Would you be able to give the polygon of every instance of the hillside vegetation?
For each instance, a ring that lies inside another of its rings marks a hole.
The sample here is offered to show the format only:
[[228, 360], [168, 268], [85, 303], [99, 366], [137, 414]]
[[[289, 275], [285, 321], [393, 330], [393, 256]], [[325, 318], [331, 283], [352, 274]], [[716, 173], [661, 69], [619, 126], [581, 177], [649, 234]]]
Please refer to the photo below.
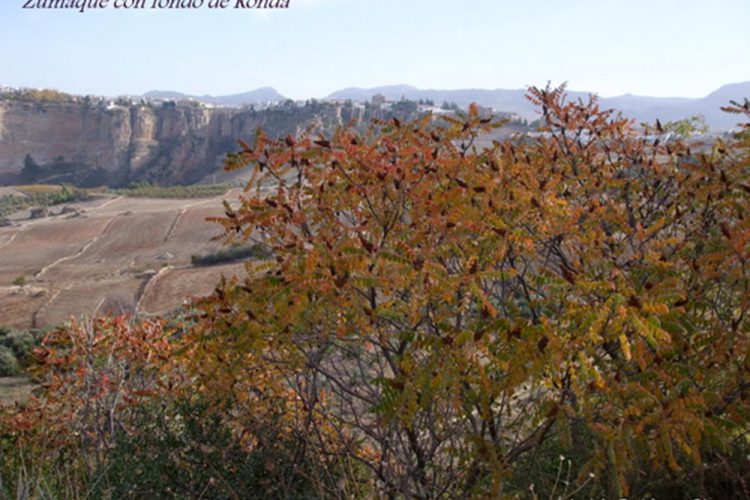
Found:
[[199, 184], [187, 186], [160, 186], [145, 182], [139, 182], [132, 184], [125, 188], [111, 190], [115, 194], [131, 197], [146, 198], [161, 198], [170, 199], [209, 198], [224, 195], [233, 187], [227, 184]]
[[69, 186], [61, 185], [63, 186], [19, 186], [15, 188], [18, 194], [8, 194], [0, 196], [0, 220], [18, 211], [35, 207], [40, 208], [61, 204], [73, 202], [84, 199], [88, 196], [85, 191], [76, 189]]
[[[530, 89], [528, 97], [542, 114], [540, 135], [477, 147], [478, 138], [499, 126], [472, 106], [466, 116], [379, 121], [366, 131], [344, 126], [326, 137], [306, 134], [277, 141], [262, 133], [227, 159], [226, 169], [253, 168], [247, 191], [218, 218], [227, 243], [261, 243], [270, 258], [247, 262], [247, 279], [222, 279], [211, 296], [194, 302], [169, 320], [106, 316], [73, 323], [48, 334], [36, 352], [32, 374], [41, 386], [28, 403], [3, 414], [3, 486], [39, 497], [201, 498], [750, 498], [750, 265], [750, 123], [732, 138], [702, 148], [665, 135], [660, 122], [644, 132], [591, 99], [567, 101], [563, 88]], [[750, 119], [750, 102], [728, 106], [740, 121]]]

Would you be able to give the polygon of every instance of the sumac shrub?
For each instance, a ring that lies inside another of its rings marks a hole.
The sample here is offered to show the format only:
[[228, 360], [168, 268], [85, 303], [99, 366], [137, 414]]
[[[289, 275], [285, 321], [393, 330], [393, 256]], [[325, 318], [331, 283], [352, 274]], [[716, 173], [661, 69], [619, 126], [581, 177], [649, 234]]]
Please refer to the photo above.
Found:
[[[202, 303], [191, 356], [205, 392], [245, 395], [259, 412], [284, 400], [292, 434], [323, 455], [348, 457], [365, 465], [375, 478], [381, 495], [424, 498], [504, 495], [518, 461], [554, 437], [564, 449], [584, 450], [573, 478], [579, 485], [595, 476], [606, 496], [628, 496], [639, 474], [683, 475], [747, 438], [750, 409], [750, 266], [750, 171], [747, 135], [703, 145], [668, 138], [660, 124], [646, 129], [599, 107], [596, 99], [567, 101], [563, 89], [530, 89], [529, 98], [541, 111], [539, 134], [478, 147], [483, 134], [496, 126], [473, 106], [466, 117], [380, 122], [367, 135], [345, 127], [328, 137], [306, 136], [275, 141], [261, 133], [228, 159], [227, 168], [252, 167], [252, 178], [238, 208], [227, 205], [223, 224], [227, 241], [249, 239], [269, 248], [275, 260], [255, 267], [246, 281], [227, 284]], [[737, 105], [731, 111], [748, 116], [749, 108]]]
[[[540, 495], [750, 497], [746, 479], [750, 405], [750, 137], [746, 132], [705, 145], [667, 137], [660, 123], [646, 129], [599, 107], [595, 98], [568, 102], [562, 88], [529, 91], [541, 114], [538, 134], [482, 144], [483, 134], [498, 126], [472, 106], [466, 116], [375, 123], [366, 134], [345, 126], [329, 137], [305, 134], [276, 141], [261, 133], [228, 158], [227, 168], [252, 167], [252, 178], [236, 206], [226, 202], [221, 223], [227, 242], [262, 244], [272, 258], [247, 264], [248, 277], [220, 282], [213, 294], [190, 305], [189, 320], [169, 331], [163, 322], [104, 318], [53, 332], [37, 352], [40, 393], [26, 408], [8, 414], [4, 427], [13, 443], [45, 464], [73, 456], [88, 478], [112, 464], [111, 487], [121, 495], [135, 494], [124, 483], [125, 469], [135, 467], [142, 492], [170, 495], [203, 488], [219, 496], [261, 488], [265, 495], [297, 494], [311, 484], [322, 497], [456, 498], [525, 495], [534, 484]], [[235, 468], [220, 475], [211, 466], [221, 455]], [[726, 108], [746, 119], [750, 110], [746, 102]], [[273, 482], [257, 482], [260, 461]], [[183, 478], [162, 490], [174, 476]]]

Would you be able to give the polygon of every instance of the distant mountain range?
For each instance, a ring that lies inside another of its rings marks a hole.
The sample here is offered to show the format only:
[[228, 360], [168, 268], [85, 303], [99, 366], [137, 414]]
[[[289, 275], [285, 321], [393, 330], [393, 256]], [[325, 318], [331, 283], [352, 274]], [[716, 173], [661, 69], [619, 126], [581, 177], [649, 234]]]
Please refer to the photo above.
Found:
[[287, 100], [272, 87], [263, 87], [248, 92], [237, 94], [222, 96], [215, 96], [207, 95], [199, 96], [191, 95], [173, 91], [150, 91], [143, 95], [143, 97], [154, 99], [172, 100], [189, 99], [194, 99], [204, 103], [217, 104], [227, 106], [240, 106], [260, 103], [265, 102], [275, 102]]
[[[728, 104], [730, 100], [742, 101], [746, 97], [750, 98], [750, 81], [725, 85], [703, 98], [668, 98], [627, 95], [601, 99], [602, 108], [613, 108], [638, 121], [668, 121], [682, 119], [697, 114], [702, 114], [711, 128], [715, 130], [727, 130], [737, 126], [738, 116], [721, 112], [720, 107]], [[348, 88], [336, 91], [324, 98], [328, 100], [340, 100], [367, 101], [377, 94], [381, 94], [389, 100], [409, 99], [414, 100], [424, 99], [433, 101], [438, 105], [446, 101], [465, 107], [473, 102], [494, 108], [499, 111], [514, 112], [531, 121], [538, 116], [535, 108], [525, 97], [526, 89], [466, 89], [448, 90], [420, 89], [405, 84], [371, 88]], [[268, 102], [282, 101], [287, 99], [270, 86], [244, 93], [224, 96], [194, 96], [171, 91], [154, 91], [146, 93], [144, 97], [156, 99], [172, 99], [193, 98], [203, 102], [228, 106], [238, 106]], [[568, 91], [569, 99], [585, 98], [592, 92]]]
[[[728, 104], [730, 100], [742, 101], [746, 97], [750, 98], [750, 81], [725, 85], [703, 98], [668, 98], [637, 96], [630, 94], [608, 98], [601, 98], [600, 102], [603, 108], [612, 108], [622, 111], [624, 115], [640, 121], [654, 122], [658, 117], [661, 121], [682, 119], [697, 114], [702, 114], [711, 128], [717, 130], [727, 130], [737, 125], [738, 117], [721, 111], [720, 107]], [[501, 111], [514, 112], [530, 120], [534, 119], [538, 116], [535, 108], [525, 97], [526, 89], [495, 89], [425, 90], [406, 85], [397, 85], [373, 88], [350, 88], [337, 91], [329, 95], [327, 99], [367, 100], [380, 93], [390, 100], [396, 100], [403, 97], [409, 99], [429, 99], [440, 105], [443, 101], [454, 102], [463, 108], [472, 102], [491, 107]], [[568, 91], [568, 99], [585, 98], [592, 92]]]

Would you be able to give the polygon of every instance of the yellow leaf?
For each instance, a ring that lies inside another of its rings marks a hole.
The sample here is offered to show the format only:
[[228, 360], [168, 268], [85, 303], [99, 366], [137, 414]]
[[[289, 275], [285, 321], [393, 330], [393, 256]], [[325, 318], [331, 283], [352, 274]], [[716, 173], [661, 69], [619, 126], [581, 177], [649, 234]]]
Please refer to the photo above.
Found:
[[630, 344], [626, 335], [622, 333], [619, 338], [620, 345], [624, 356], [627, 361], [631, 361], [631, 353]]

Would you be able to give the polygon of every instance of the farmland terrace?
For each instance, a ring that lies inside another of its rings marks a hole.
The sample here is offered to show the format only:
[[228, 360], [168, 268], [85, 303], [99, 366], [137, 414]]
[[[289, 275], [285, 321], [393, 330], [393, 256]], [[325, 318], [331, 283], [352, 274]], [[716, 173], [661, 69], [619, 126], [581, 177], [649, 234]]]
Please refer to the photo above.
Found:
[[189, 297], [209, 294], [221, 276], [242, 276], [245, 272], [243, 263], [228, 263], [205, 267], [193, 267], [190, 256], [211, 254], [221, 249], [222, 243], [210, 240], [222, 231], [218, 224], [207, 222], [205, 218], [223, 214], [222, 200], [236, 198], [237, 193], [231, 191], [225, 195], [199, 199], [150, 199], [111, 195], [51, 209], [49, 216], [37, 219], [16, 216], [12, 225], [0, 229], [0, 325], [21, 328], [40, 328], [52, 326], [78, 315], [111, 312], [117, 313], [162, 314], [178, 308]]

